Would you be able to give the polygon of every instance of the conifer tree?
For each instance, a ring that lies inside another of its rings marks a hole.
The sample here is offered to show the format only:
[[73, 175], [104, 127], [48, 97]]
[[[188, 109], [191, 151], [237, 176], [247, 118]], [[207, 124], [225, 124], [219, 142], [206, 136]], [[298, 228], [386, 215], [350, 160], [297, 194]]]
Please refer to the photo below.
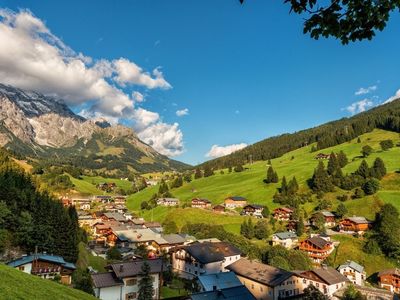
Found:
[[391, 204], [385, 204], [377, 215], [375, 223], [375, 229], [377, 233], [376, 238], [383, 252], [387, 255], [391, 257], [399, 258], [400, 250], [400, 224], [399, 213], [397, 209]]
[[294, 195], [298, 190], [299, 188], [295, 175], [289, 183], [287, 187], [287, 194], [290, 195]]
[[323, 162], [320, 161], [317, 167], [314, 171], [313, 178], [312, 176], [311, 183], [311, 188], [316, 192], [330, 192], [334, 190], [334, 185], [333, 187], [332, 181], [327, 172], [325, 169]]
[[266, 178], [265, 183], [269, 183], [273, 182], [274, 176], [274, 171], [272, 167], [273, 166], [269, 166], [269, 168], [267, 170], [267, 174]]
[[370, 175], [370, 170], [368, 164], [365, 160], [363, 160], [360, 165], [358, 169], [356, 170], [355, 174], [360, 176], [364, 178], [365, 179], [369, 177]]
[[151, 269], [149, 263], [146, 261], [144, 261], [141, 268], [141, 272], [138, 274], [142, 277], [141, 278], [139, 282], [138, 300], [152, 300], [153, 298], [154, 291], [152, 278], [150, 274]]
[[384, 163], [382, 159], [378, 157], [379, 158], [376, 158], [373, 164], [373, 166], [371, 170], [371, 176], [376, 177], [374, 178], [381, 179], [385, 174], [386, 176], [386, 168]]
[[196, 168], [194, 178], [197, 179], [198, 179], [203, 177], [201, 170], [198, 168]]
[[364, 147], [363, 145], [361, 152], [364, 158], [368, 157], [373, 151], [372, 147], [368, 146], [370, 145], [365, 145]]
[[341, 218], [346, 215], [348, 211], [346, 207], [343, 203], [340, 203], [337, 208], [336, 213], [337, 216]]
[[275, 171], [273, 175], [272, 182], [274, 183], [278, 183], [279, 182], [279, 178], [277, 172]]
[[327, 167], [327, 171], [329, 175], [331, 175], [335, 174], [340, 167], [336, 154], [335, 154], [332, 152], [329, 159]]
[[348, 164], [348, 159], [345, 153], [341, 150], [338, 154], [337, 157], [338, 163], [340, 167], [341, 168], [342, 168]]
[[302, 215], [300, 215], [298, 222], [296, 224], [296, 233], [298, 237], [299, 235], [299, 237], [303, 235], [305, 229], [304, 224], [304, 219]]
[[211, 170], [210, 166], [206, 165], [204, 169], [204, 177], [209, 177], [213, 175], [214, 175], [214, 173], [212, 169]]
[[287, 193], [288, 188], [286, 178], [284, 175], [282, 178], [281, 189], [280, 187], [280, 192], [282, 195], [286, 195]]

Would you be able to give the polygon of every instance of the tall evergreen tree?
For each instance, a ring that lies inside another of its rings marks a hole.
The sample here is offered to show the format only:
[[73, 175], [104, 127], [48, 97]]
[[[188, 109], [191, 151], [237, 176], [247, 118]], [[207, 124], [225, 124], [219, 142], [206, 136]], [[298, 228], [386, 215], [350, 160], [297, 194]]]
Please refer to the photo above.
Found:
[[287, 194], [290, 195], [294, 195], [298, 190], [299, 188], [295, 175], [289, 183], [287, 187]]
[[359, 167], [356, 171], [355, 174], [360, 176], [364, 178], [365, 179], [369, 177], [370, 175], [370, 170], [367, 162], [365, 161], [367, 160], [362, 160], [362, 161]]
[[213, 175], [214, 175], [214, 171], [212, 170], [210, 166], [206, 165], [204, 169], [204, 177], [209, 177]]
[[300, 215], [298, 222], [296, 224], [296, 233], [298, 237], [299, 235], [299, 237], [303, 235], [305, 230], [304, 223], [304, 219], [302, 215]]
[[399, 213], [397, 209], [391, 204], [384, 204], [379, 213], [377, 214], [375, 222], [375, 229], [377, 233], [376, 238], [383, 252], [387, 255], [394, 258], [398, 259], [400, 256], [400, 224]]
[[141, 278], [139, 282], [138, 300], [152, 300], [153, 298], [154, 291], [152, 278], [150, 274], [151, 268], [148, 262], [144, 261], [141, 268], [141, 272], [139, 274]]
[[198, 179], [203, 177], [201, 170], [198, 168], [196, 168], [194, 178], [197, 179]]
[[281, 189], [280, 187], [280, 192], [282, 195], [286, 195], [287, 193], [288, 187], [287, 183], [286, 178], [284, 175], [282, 178]]
[[331, 175], [335, 174], [340, 167], [336, 154], [332, 152], [329, 159], [327, 167], [327, 171], [329, 175]]
[[311, 179], [311, 188], [316, 192], [330, 192], [334, 190], [334, 185], [333, 187], [332, 181], [329, 175], [325, 169], [323, 162], [320, 161], [317, 167], [314, 171], [313, 177]]
[[380, 179], [385, 175], [387, 171], [384, 163], [382, 159], [378, 157], [375, 160], [371, 169], [371, 176], [376, 177], [374, 178]]
[[272, 166], [269, 166], [267, 170], [267, 174], [266, 176], [265, 183], [272, 183], [274, 179], [274, 171]]
[[348, 211], [346, 207], [343, 203], [340, 203], [337, 208], [336, 213], [337, 216], [341, 218], [346, 215]]
[[348, 159], [345, 153], [341, 150], [338, 154], [337, 159], [340, 167], [342, 168], [348, 164]]

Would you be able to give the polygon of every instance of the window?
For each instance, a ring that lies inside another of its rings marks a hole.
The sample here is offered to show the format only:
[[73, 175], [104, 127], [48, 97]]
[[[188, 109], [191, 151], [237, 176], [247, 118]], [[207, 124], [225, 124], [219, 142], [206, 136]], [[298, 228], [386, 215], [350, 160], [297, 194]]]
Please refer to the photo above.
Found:
[[263, 287], [261, 285], [260, 290], [262, 293], [263, 291]]
[[126, 300], [133, 300], [137, 298], [137, 293], [135, 292], [130, 292], [132, 293], [127, 293], [125, 297]]
[[20, 266], [19, 269], [20, 271], [24, 271], [25, 270], [25, 266]]
[[251, 287], [251, 289], [254, 289], [254, 284], [252, 284]]
[[134, 279], [130, 279], [126, 280], [126, 286], [132, 286], [137, 284], [137, 280], [135, 277]]

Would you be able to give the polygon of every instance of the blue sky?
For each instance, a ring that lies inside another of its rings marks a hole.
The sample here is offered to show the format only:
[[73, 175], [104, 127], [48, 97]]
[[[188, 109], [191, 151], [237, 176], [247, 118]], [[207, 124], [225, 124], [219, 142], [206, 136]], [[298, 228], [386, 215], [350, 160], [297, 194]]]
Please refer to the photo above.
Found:
[[[172, 1], [9, 1], [0, 0], [0, 6], [17, 12], [21, 9], [29, 9], [35, 17], [43, 21], [52, 33], [72, 49], [96, 60], [126, 58], [149, 72], [160, 66], [164, 78], [173, 88], [153, 88], [132, 85], [120, 88], [127, 94], [138, 91], [145, 96], [145, 101], [134, 105], [149, 111], [158, 113], [162, 122], [169, 124], [177, 123], [183, 135], [184, 151], [173, 158], [194, 164], [210, 159], [205, 156], [213, 145], [225, 146], [242, 143], [250, 144], [273, 135], [300, 130], [346, 116], [384, 101], [395, 94], [400, 87], [399, 76], [400, 17], [398, 13], [393, 14], [387, 28], [371, 41], [359, 42], [344, 46], [334, 39], [311, 40], [307, 35], [302, 35], [302, 17], [288, 13], [290, 8], [281, 1], [249, 1], [241, 7], [236, 0]], [[372, 87], [367, 94], [355, 95], [359, 88]], [[176, 112], [187, 108], [189, 114], [178, 117]], [[351, 104], [362, 100], [361, 105], [346, 110]], [[129, 118], [121, 118], [120, 122], [131, 125]], [[74, 109], [80, 110], [88, 104], [82, 103]]]

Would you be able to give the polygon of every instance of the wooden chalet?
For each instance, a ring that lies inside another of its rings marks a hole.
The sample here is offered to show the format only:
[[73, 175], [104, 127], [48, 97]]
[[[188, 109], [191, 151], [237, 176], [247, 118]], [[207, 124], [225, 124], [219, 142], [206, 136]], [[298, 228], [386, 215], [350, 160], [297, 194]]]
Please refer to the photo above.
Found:
[[113, 182], [108, 182], [110, 183], [105, 182], [103, 183], [99, 183], [96, 187], [101, 190], [106, 191], [112, 191], [116, 188], [116, 184]]
[[215, 205], [213, 208], [213, 212], [220, 213], [226, 212], [225, 211], [225, 207], [222, 205]]
[[162, 206], [178, 206], [179, 204], [179, 199], [175, 198], [161, 198], [157, 199], [157, 205]]
[[243, 197], [239, 196], [231, 196], [233, 197], [229, 197], [224, 200], [225, 207], [229, 209], [233, 209], [246, 206], [247, 204], [247, 199]]
[[197, 198], [193, 198], [191, 202], [191, 207], [194, 208], [211, 208], [211, 201], [210, 201], [207, 199]]
[[279, 221], [288, 221], [290, 220], [293, 213], [293, 209], [285, 207], [282, 207], [274, 209], [273, 214], [274, 219], [278, 220]]
[[60, 256], [52, 255], [44, 253], [37, 253], [39, 254], [21, 256], [23, 257], [14, 260], [9, 262], [7, 265], [14, 268], [29, 274], [35, 275], [45, 279], [54, 279], [56, 275], [61, 277], [61, 282], [64, 284], [71, 285], [71, 276], [73, 272], [76, 268], [74, 264], [66, 261]]
[[319, 215], [319, 214], [323, 216], [324, 220], [324, 226], [327, 227], [333, 227], [336, 225], [335, 216], [332, 212], [326, 211], [320, 211], [315, 213], [314, 213], [312, 217], [311, 218], [311, 222], [313, 226], [315, 226], [317, 225], [315, 221], [317, 216]]
[[300, 242], [299, 246], [299, 250], [300, 250], [306, 253], [314, 263], [319, 264], [323, 262], [332, 252], [334, 250], [334, 246], [332, 242], [319, 236], [315, 236], [310, 238], [309, 238]]
[[264, 209], [264, 206], [255, 204], [250, 204], [245, 206], [244, 205], [242, 212], [243, 215], [254, 216], [258, 217], [262, 217], [262, 213]]
[[316, 160], [330, 159], [331, 154], [330, 156], [330, 154], [318, 153], [315, 157]]
[[362, 233], [370, 229], [372, 225], [372, 222], [367, 220], [365, 217], [353, 216], [354, 217], [350, 217], [346, 218], [339, 222], [339, 227], [340, 231], [349, 232], [353, 232]]
[[390, 292], [398, 294], [400, 293], [400, 269], [396, 268], [392, 269], [390, 269], [384, 270], [378, 273], [379, 285], [380, 287], [390, 291]]

